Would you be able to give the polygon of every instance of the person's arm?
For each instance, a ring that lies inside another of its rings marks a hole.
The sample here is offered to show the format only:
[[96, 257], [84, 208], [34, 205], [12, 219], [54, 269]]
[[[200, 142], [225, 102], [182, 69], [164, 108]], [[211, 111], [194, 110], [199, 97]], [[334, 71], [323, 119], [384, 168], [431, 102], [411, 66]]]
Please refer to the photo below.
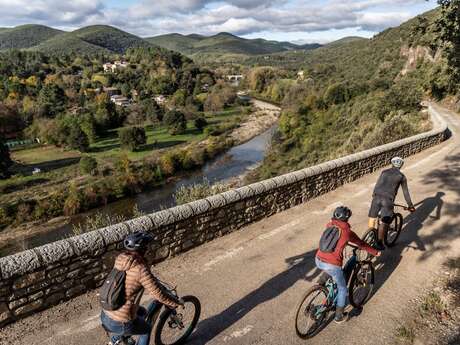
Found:
[[409, 191], [407, 182], [407, 178], [403, 175], [403, 178], [401, 184], [404, 196], [404, 197], [409, 208], [414, 208]]
[[153, 298], [157, 300], [161, 303], [173, 308], [179, 307], [179, 304], [174, 300], [167, 295], [163, 293], [160, 286], [152, 274], [145, 265], [141, 265], [140, 272], [140, 283], [149, 294]]
[[374, 256], [378, 256], [378, 254], [379, 252], [374, 248], [370, 246], [365, 242], [359, 238], [357, 234], [352, 231], [350, 231], [350, 237], [348, 242], [349, 242], [357, 246], [359, 249], [367, 251], [369, 253]]

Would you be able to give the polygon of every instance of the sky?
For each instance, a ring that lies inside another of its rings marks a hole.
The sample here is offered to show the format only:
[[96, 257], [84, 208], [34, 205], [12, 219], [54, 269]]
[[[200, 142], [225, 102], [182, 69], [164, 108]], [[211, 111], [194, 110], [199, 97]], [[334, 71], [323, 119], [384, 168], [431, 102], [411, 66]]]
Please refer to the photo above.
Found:
[[294, 0], [136, 0], [0, 0], [0, 27], [11, 27], [23, 24], [42, 24], [65, 30], [72, 30], [84, 26], [98, 24], [112, 25], [139, 36], [146, 37], [175, 32], [185, 34], [195, 33], [209, 35], [221, 32], [228, 32], [248, 38], [260, 38], [298, 43], [325, 43], [348, 36], [357, 36], [370, 37], [386, 28], [395, 26], [419, 14], [436, 7], [436, 0], [312, 0], [308, 1]]

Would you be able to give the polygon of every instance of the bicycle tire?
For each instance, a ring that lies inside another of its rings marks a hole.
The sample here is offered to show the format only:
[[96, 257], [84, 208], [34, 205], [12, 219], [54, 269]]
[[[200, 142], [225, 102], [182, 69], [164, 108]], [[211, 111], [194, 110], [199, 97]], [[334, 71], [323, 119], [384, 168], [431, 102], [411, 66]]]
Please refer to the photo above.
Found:
[[[368, 244], [370, 246], [374, 248], [376, 246], [377, 242], [378, 235], [376, 229], [370, 228], [365, 233], [362, 237], [362, 240]], [[371, 259], [372, 257], [373, 256], [366, 251], [360, 251], [363, 253], [360, 255], [364, 255], [364, 257], [360, 257], [361, 261], [366, 261]]]
[[385, 234], [385, 236], [384, 241], [386, 246], [389, 247], [393, 247], [396, 243], [396, 242], [400, 235], [402, 228], [403, 220], [403, 216], [399, 213], [395, 213], [391, 224], [392, 228], [394, 224], [394, 227], [395, 231], [393, 231], [393, 235], [390, 241], [389, 234], [390, 228]]
[[[350, 280], [349, 289], [349, 300], [351, 305], [356, 308], [361, 308], [369, 299], [372, 294], [374, 285], [375, 271], [372, 262], [368, 261], [359, 262], [353, 270]], [[370, 277], [366, 276], [366, 280], [365, 284], [368, 284], [369, 290], [364, 297], [358, 300], [354, 293], [355, 287], [356, 287], [362, 284], [363, 277], [360, 274], [369, 272]], [[363, 268], [367, 268], [366, 272]]]
[[[295, 320], [295, 327], [297, 336], [303, 339], [307, 339], [312, 337], [316, 335], [322, 328], [325, 319], [329, 311], [329, 306], [326, 310], [326, 312], [322, 313], [320, 318], [315, 323], [316, 325], [318, 322], [318, 327], [313, 330], [314, 331], [308, 332], [309, 329], [305, 332], [299, 329], [299, 323], [298, 325], [299, 318], [303, 310], [302, 306], [307, 299], [316, 292], [324, 294], [324, 299], [327, 300], [328, 292], [327, 288], [322, 285], [315, 285], [308, 290], [304, 295], [298, 305]], [[310, 305], [307, 306], [310, 308]]]
[[185, 296], [181, 298], [185, 304], [190, 303], [194, 304], [195, 312], [192, 321], [188, 327], [187, 331], [177, 340], [171, 343], [164, 343], [162, 339], [162, 332], [167, 322], [173, 311], [172, 309], [166, 308], [161, 314], [159, 318], [157, 326], [155, 330], [155, 334], [154, 339], [156, 345], [179, 345], [184, 343], [193, 332], [199, 320], [201, 312], [201, 304], [198, 298], [194, 296]]

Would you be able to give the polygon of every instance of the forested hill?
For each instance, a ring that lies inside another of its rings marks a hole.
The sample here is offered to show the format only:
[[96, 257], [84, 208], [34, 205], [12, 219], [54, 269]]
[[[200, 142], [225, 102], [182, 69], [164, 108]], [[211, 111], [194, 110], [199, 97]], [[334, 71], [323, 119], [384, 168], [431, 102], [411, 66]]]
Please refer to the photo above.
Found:
[[[300, 55], [286, 53], [270, 66], [251, 69], [247, 79], [248, 87], [260, 96], [283, 104], [283, 111], [278, 132], [271, 153], [258, 171], [258, 178], [265, 178], [378, 145], [415, 134], [428, 128], [430, 122], [420, 111], [420, 101], [426, 96], [441, 98], [449, 91], [448, 80], [445, 70], [447, 64], [438, 51], [435, 23], [440, 14], [440, 10], [434, 10], [413, 19], [395, 28], [387, 29], [369, 40], [352, 40], [329, 45]], [[303, 70], [303, 78], [296, 78], [299, 70]]]
[[71, 32], [65, 32], [48, 27], [39, 25], [24, 25], [13, 28], [0, 30], [0, 50], [15, 49], [26, 49], [47, 53], [61, 54], [76, 53], [82, 54], [87, 53], [125, 53], [128, 49], [142, 47], [146, 48], [154, 46], [151, 43], [139, 37], [110, 26], [102, 25], [97, 25], [85, 27]]
[[148, 41], [154, 44], [168, 49], [173, 50], [192, 57], [197, 54], [219, 54], [217, 55], [232, 54], [252, 55], [269, 54], [293, 50], [307, 50], [319, 48], [320, 44], [312, 44], [298, 45], [288, 42], [283, 42], [271, 41], [263, 39], [247, 39], [236, 36], [229, 33], [222, 32], [213, 36], [205, 36], [193, 34], [192, 35], [170, 34], [147, 38]]
[[18, 49], [29, 48], [37, 45], [55, 36], [63, 33], [62, 31], [51, 28], [46, 26], [40, 25], [29, 25], [23, 25], [12, 28], [0, 28], [0, 50], [4, 50], [14, 48]]

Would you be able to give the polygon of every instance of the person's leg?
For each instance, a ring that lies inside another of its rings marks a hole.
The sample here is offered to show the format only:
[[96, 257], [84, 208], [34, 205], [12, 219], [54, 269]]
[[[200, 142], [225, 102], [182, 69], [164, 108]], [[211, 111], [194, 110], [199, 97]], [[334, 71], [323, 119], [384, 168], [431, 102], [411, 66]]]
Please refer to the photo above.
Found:
[[380, 222], [380, 225], [379, 223], [378, 230], [376, 225], [379, 214], [380, 212], [380, 217], [384, 206], [383, 198], [379, 196], [374, 196], [371, 207], [369, 213], [369, 220], [368, 222], [369, 228], [376, 229], [377, 229], [377, 242], [374, 247], [378, 250], [381, 251], [385, 249], [382, 235], [381, 230], [382, 226]]
[[150, 335], [152, 330], [152, 326], [145, 321], [146, 320], [138, 316], [132, 323], [130, 329], [126, 331], [131, 335], [139, 335], [139, 338], [137, 342], [137, 345], [149, 345], [150, 339]]
[[335, 320], [338, 322], [342, 322], [346, 320], [344, 313], [344, 309], [347, 303], [348, 289], [345, 279], [343, 271], [341, 267], [322, 262], [318, 259], [316, 259], [316, 264], [318, 268], [324, 271], [330, 275], [333, 279], [337, 286], [337, 291], [338, 295], [337, 298], [336, 311], [336, 315]]
[[369, 219], [368, 220], [368, 227], [371, 229], [375, 229], [376, 227], [376, 221], [378, 217], [378, 214], [380, 210], [380, 201], [378, 197], [376, 196], [374, 196], [372, 200], [368, 215]]
[[[379, 226], [378, 233], [379, 242], [380, 242], [384, 249], [384, 245], [383, 245], [386, 234], [390, 226], [393, 219], [394, 205], [394, 201], [388, 198], [389, 199], [383, 199], [382, 201], [381, 216], [381, 220], [382, 220]], [[383, 249], [378, 249], [381, 250]]]
[[111, 343], [114, 345], [118, 343], [123, 339], [124, 335], [124, 324], [114, 320], [110, 319], [106, 314], [102, 312], [101, 315], [101, 320], [103, 327], [107, 332], [111, 333], [110, 338]]

